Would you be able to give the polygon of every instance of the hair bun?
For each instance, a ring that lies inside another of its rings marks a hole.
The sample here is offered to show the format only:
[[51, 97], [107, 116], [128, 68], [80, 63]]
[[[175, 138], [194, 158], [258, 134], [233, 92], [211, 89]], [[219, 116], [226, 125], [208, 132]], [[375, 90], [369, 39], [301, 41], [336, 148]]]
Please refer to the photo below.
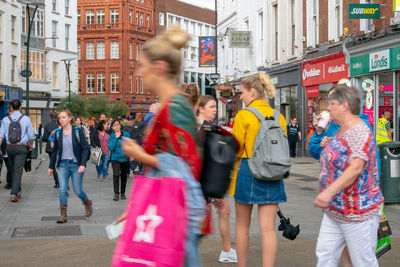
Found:
[[173, 25], [169, 26], [168, 30], [163, 33], [163, 39], [175, 48], [179, 49], [183, 48], [190, 39], [191, 38], [189, 34], [176, 25]]

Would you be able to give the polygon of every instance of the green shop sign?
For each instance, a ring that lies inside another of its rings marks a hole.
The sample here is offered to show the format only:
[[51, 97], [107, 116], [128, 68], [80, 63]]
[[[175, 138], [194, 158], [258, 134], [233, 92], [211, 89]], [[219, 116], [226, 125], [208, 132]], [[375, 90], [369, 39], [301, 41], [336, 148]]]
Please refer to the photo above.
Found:
[[400, 68], [400, 47], [391, 48], [355, 57], [350, 58], [350, 76], [354, 76], [368, 73], [373, 72], [387, 70], [391, 69]]
[[351, 19], [379, 19], [380, 17], [380, 4], [349, 4], [348, 7], [348, 18]]

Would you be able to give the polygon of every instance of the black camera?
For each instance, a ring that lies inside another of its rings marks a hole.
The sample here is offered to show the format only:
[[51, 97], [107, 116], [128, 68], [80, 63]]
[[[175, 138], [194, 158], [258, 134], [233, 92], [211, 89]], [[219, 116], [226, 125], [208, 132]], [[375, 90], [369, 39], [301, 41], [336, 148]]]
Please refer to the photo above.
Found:
[[280, 219], [280, 224], [278, 228], [279, 231], [283, 231], [283, 233], [282, 233], [284, 237], [291, 240], [295, 240], [300, 231], [299, 225], [296, 226], [292, 225], [291, 226], [290, 220], [289, 218], [285, 218], [282, 213], [281, 210], [278, 210], [278, 215]]

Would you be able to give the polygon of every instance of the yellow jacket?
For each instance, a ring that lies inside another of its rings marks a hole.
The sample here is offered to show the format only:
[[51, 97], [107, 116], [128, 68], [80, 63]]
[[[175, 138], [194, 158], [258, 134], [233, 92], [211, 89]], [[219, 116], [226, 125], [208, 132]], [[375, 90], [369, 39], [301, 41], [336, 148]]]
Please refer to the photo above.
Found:
[[[258, 131], [260, 127], [261, 123], [257, 117], [250, 111], [246, 110], [240, 110], [236, 115], [233, 128], [232, 133], [240, 144], [240, 149], [237, 154], [237, 161], [235, 162], [234, 169], [232, 174], [230, 188], [228, 193], [233, 197], [235, 190], [237, 172], [239, 164], [241, 158], [250, 158], [253, 152], [253, 148]], [[254, 100], [248, 107], [254, 107], [261, 112], [264, 117], [273, 116], [273, 110], [265, 100]], [[279, 120], [280, 125], [286, 134], [287, 134], [286, 120], [281, 113]]]

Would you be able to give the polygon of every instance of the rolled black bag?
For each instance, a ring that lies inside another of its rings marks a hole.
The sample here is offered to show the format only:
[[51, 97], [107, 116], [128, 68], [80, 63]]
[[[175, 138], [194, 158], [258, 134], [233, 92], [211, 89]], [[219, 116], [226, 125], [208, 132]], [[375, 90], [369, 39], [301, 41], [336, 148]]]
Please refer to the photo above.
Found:
[[203, 193], [206, 197], [213, 198], [223, 198], [229, 188], [230, 180], [230, 175], [234, 165], [235, 159], [239, 146], [235, 137], [229, 132], [218, 126], [203, 125], [204, 133], [204, 149], [203, 166], [200, 178], [200, 181]]
[[25, 173], [26, 172], [30, 172], [31, 170], [31, 159], [32, 151], [28, 151], [24, 166]]

